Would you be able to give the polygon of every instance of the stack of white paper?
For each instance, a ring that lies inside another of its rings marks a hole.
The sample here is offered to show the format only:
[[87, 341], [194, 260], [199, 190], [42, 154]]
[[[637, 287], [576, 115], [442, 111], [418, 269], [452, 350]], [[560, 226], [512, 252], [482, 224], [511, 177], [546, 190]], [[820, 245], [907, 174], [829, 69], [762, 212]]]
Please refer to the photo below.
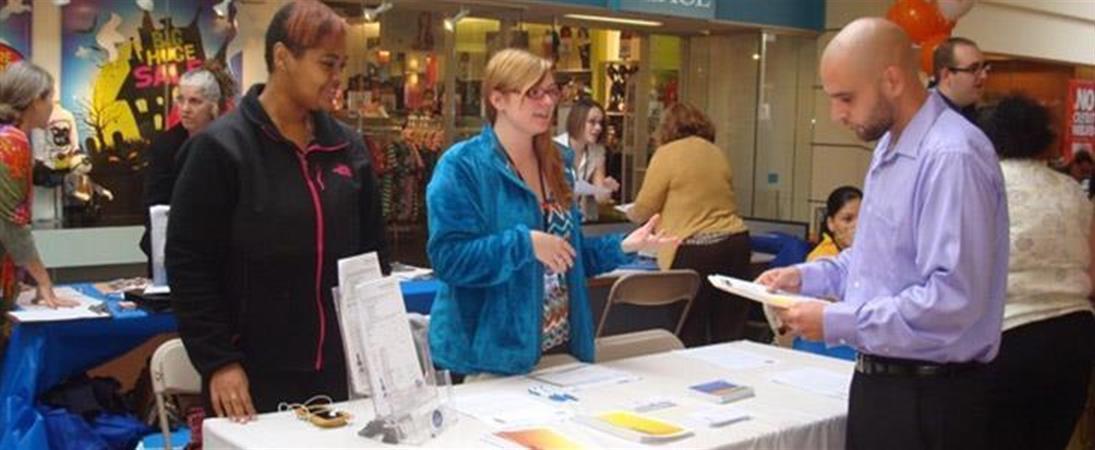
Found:
[[715, 345], [683, 350], [677, 350], [678, 354], [691, 358], [700, 360], [715, 366], [731, 370], [745, 370], [771, 366], [780, 363], [775, 359], [767, 356], [732, 348], [728, 345]]
[[718, 406], [699, 410], [689, 414], [689, 418], [711, 427], [719, 427], [750, 418], [750, 414], [743, 409], [733, 406]]
[[60, 308], [52, 309], [42, 304], [36, 304], [32, 303], [36, 296], [36, 291], [32, 289], [20, 293], [15, 301], [19, 309], [8, 313], [15, 320], [21, 322], [34, 322], [59, 321], [94, 318], [102, 318], [111, 316], [106, 311], [94, 311], [91, 307], [102, 308], [103, 301], [84, 294], [70, 287], [59, 287], [54, 289], [55, 296], [76, 300], [80, 304], [70, 308]]
[[495, 428], [503, 428], [539, 425], [568, 420], [572, 415], [571, 411], [553, 407], [535, 400], [528, 395], [511, 394], [485, 394], [457, 395], [452, 400], [452, 407], [457, 410]]
[[433, 275], [432, 269], [413, 266], [400, 263], [393, 263], [391, 266], [391, 272], [390, 276], [400, 281], [412, 281], [425, 279]]
[[827, 396], [841, 398], [848, 398], [852, 376], [851, 372], [843, 374], [828, 370], [812, 368], [802, 368], [776, 373], [771, 376], [771, 381]]
[[597, 365], [581, 363], [559, 367], [531, 374], [530, 378], [564, 388], [579, 389], [583, 388], [628, 382], [638, 380], [638, 376], [614, 369]]

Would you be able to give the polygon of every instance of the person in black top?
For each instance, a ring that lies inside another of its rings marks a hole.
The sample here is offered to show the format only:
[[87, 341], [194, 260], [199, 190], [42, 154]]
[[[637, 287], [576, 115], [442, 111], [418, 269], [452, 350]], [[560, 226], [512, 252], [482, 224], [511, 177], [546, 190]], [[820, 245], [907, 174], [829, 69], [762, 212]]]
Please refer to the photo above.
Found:
[[337, 260], [368, 252], [378, 252], [384, 273], [389, 271], [378, 187], [362, 137], [330, 116], [347, 58], [347, 23], [327, 6], [315, 0], [297, 0], [280, 7], [266, 31], [265, 55], [269, 83], [253, 85], [236, 109], [191, 138], [183, 147], [185, 157], [172, 197], [166, 249], [166, 265], [178, 329], [191, 360], [202, 377], [206, 405], [214, 414], [245, 423], [257, 413], [275, 411], [279, 402], [302, 403], [321, 393], [337, 401], [348, 397], [346, 363], [331, 289], [337, 285]]
[[933, 52], [933, 75], [934, 87], [942, 96], [949, 106], [961, 114], [972, 123], [977, 123], [977, 104], [982, 98], [985, 85], [991, 66], [975, 43], [969, 39], [961, 37], [951, 37], [939, 44]]
[[149, 207], [169, 204], [177, 175], [179, 150], [190, 136], [197, 133], [230, 108], [232, 100], [236, 97], [236, 83], [219, 62], [212, 60], [203, 66], [185, 73], [180, 79], [175, 100], [180, 122], [153, 140], [148, 150], [144, 179], [143, 203], [145, 218], [145, 230], [139, 245], [151, 262]]

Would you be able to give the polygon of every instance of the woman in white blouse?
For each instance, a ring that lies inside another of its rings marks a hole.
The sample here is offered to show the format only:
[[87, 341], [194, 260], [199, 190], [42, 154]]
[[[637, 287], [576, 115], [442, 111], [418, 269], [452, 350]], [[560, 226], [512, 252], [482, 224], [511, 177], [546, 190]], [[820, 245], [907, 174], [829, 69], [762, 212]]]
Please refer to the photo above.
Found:
[[980, 125], [994, 145], [1001, 160], [1010, 217], [1010, 255], [1002, 339], [999, 354], [991, 365], [992, 391], [990, 409], [994, 449], [1065, 449], [1084, 404], [1095, 351], [1095, 319], [1089, 297], [1092, 292], [1092, 205], [1078, 183], [1067, 176], [1051, 170], [1046, 164], [1054, 140], [1049, 112], [1033, 100], [1022, 96], [1009, 96], [981, 114]]
[[[555, 138], [556, 143], [571, 148], [574, 152], [575, 181], [584, 181], [600, 192], [593, 195], [579, 195], [579, 204], [584, 221], [597, 220], [597, 203], [607, 201], [611, 193], [619, 188], [618, 182], [611, 177], [605, 175], [605, 165], [606, 155], [604, 146], [600, 144], [603, 130], [604, 110], [599, 103], [586, 96], [577, 100], [571, 108], [566, 120], [566, 131]], [[580, 194], [583, 189], [579, 188], [576, 193]]]

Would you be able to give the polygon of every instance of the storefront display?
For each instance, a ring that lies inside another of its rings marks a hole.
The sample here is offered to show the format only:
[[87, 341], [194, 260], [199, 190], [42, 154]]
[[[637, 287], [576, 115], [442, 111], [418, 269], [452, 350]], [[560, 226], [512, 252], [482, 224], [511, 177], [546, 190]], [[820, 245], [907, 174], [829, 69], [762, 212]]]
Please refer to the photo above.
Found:
[[[238, 80], [240, 73], [241, 49], [232, 46], [236, 33], [233, 7], [230, 17], [219, 17], [212, 8], [217, 1], [118, 2], [95, 0], [76, 0], [61, 9], [61, 48], [64, 61], [60, 75], [61, 104], [77, 118], [80, 151], [85, 155], [98, 183], [116, 194], [116, 201], [99, 203], [99, 212], [64, 219], [64, 226], [92, 226], [140, 224], [144, 216], [140, 199], [145, 156], [149, 143], [177, 120], [173, 107], [174, 91], [180, 75], [203, 64], [206, 59], [216, 59], [232, 68]], [[66, 191], [65, 211], [73, 211], [77, 204]]]

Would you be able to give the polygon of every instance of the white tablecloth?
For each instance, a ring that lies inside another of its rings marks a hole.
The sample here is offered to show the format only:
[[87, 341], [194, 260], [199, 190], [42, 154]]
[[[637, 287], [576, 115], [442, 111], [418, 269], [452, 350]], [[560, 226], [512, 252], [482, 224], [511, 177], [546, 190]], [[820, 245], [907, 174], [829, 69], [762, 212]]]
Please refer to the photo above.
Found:
[[[854, 368], [850, 362], [767, 345], [741, 341], [722, 345], [728, 348], [766, 356], [779, 362], [759, 368], [729, 370], [674, 352], [610, 362], [605, 365], [641, 376], [639, 381], [583, 390], [576, 394], [581, 401], [564, 403], [576, 413], [590, 413], [630, 406], [637, 400], [654, 396], [671, 398], [679, 405], [647, 414], [688, 426], [696, 434], [685, 439], [647, 446], [617, 438], [572, 421], [548, 426], [579, 442], [600, 448], [649, 447], [711, 449], [843, 449], [848, 400], [814, 393], [799, 388], [775, 383], [769, 379], [773, 374], [804, 368], [826, 369], [841, 374], [850, 374]], [[319, 429], [286, 413], [262, 414], [255, 422], [238, 425], [225, 419], [208, 419], [202, 425], [205, 449], [238, 448], [382, 448], [390, 446], [358, 436], [357, 432], [373, 416], [371, 404], [364, 399], [337, 405], [355, 415], [355, 420], [350, 426], [326, 430]], [[687, 394], [687, 386], [720, 378], [754, 387], [755, 397], [731, 403], [751, 414], [750, 420], [715, 428], [702, 426], [689, 420], [688, 415], [714, 404]], [[455, 425], [423, 446], [431, 448], [478, 448], [491, 447], [483, 440], [493, 429], [473, 418], [462, 414]], [[454, 391], [454, 397], [487, 392], [527, 394], [527, 388], [536, 383], [523, 376], [459, 385]]]

